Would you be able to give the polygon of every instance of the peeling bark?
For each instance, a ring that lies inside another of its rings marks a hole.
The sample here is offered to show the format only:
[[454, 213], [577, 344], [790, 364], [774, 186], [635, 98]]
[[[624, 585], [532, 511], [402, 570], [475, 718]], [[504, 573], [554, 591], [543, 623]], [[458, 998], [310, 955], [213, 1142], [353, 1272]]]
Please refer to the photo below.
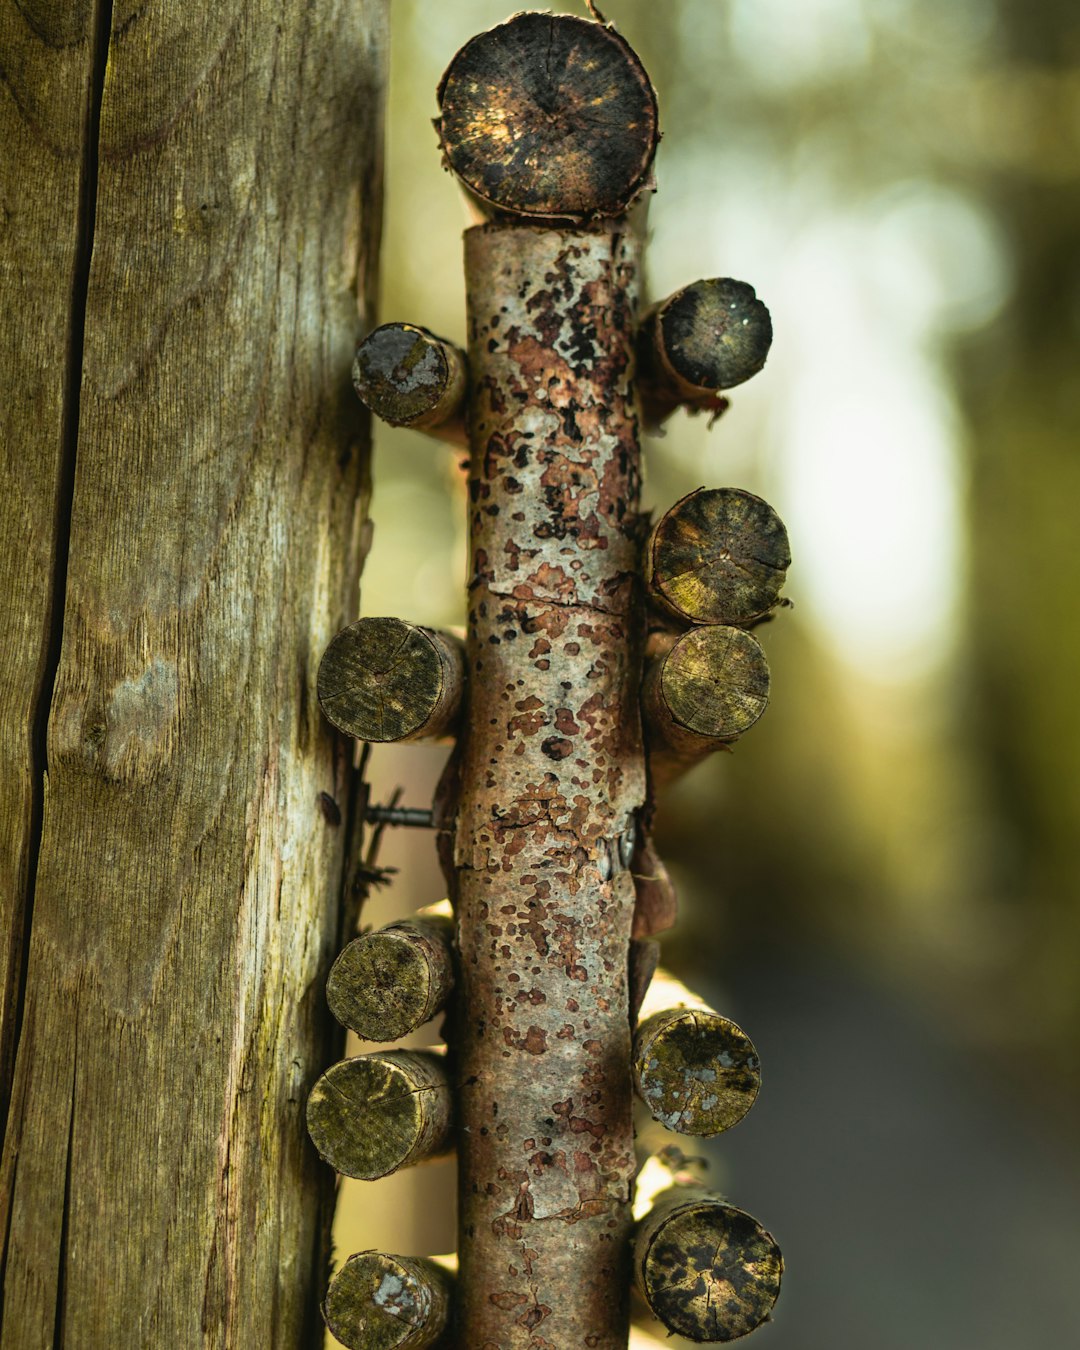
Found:
[[638, 243], [616, 222], [589, 229], [549, 229], [494, 223], [467, 232], [466, 259], [472, 389], [471, 560], [467, 649], [470, 733], [463, 746], [452, 868], [461, 961], [461, 1019], [455, 1036], [460, 1068], [460, 1344], [472, 1347], [615, 1350], [626, 1345], [630, 1193], [633, 1170], [627, 962], [634, 898], [630, 869], [636, 814], [646, 794], [638, 699], [643, 624], [637, 586], [639, 450], [631, 391], [633, 318], [638, 286]]

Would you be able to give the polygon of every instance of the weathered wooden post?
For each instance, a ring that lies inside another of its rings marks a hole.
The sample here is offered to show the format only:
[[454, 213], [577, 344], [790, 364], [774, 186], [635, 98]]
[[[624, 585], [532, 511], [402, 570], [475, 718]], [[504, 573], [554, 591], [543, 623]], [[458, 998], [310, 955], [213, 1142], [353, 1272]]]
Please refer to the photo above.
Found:
[[[634, 1225], [633, 1090], [672, 1129], [711, 1135], [741, 1120], [758, 1093], [758, 1055], [742, 1030], [683, 991], [631, 1032], [656, 957], [647, 939], [672, 920], [673, 892], [649, 838], [654, 788], [740, 736], [766, 708], [769, 675], [762, 649], [747, 629], [771, 615], [789, 562], [784, 527], [765, 502], [731, 488], [690, 494], [651, 531], [639, 505], [639, 403], [654, 424], [682, 406], [719, 413], [723, 391], [762, 368], [772, 334], [768, 312], [744, 282], [698, 281], [638, 319], [641, 239], [634, 209], [651, 184], [658, 133], [656, 96], [635, 54], [609, 24], [527, 12], [472, 40], [455, 56], [439, 88], [441, 150], [483, 219], [465, 234], [468, 354], [413, 324], [384, 325], [358, 349], [356, 388], [381, 416], [455, 440], [466, 427], [470, 452], [468, 618], [462, 665], [451, 638], [391, 619], [363, 620], [330, 645], [318, 681], [327, 716], [352, 734], [378, 740], [457, 735], [432, 814], [456, 919], [444, 1073], [422, 1083], [415, 1068], [394, 1064], [401, 1084], [367, 1099], [346, 1084], [388, 1074], [385, 1051], [334, 1065], [309, 1102], [309, 1121], [324, 1157], [367, 1168], [373, 1141], [400, 1143], [403, 1162], [417, 1160], [427, 1093], [440, 1118], [423, 1151], [446, 1146], [447, 1095], [453, 1096], [460, 1202], [457, 1284], [400, 1256], [371, 1253], [339, 1274], [327, 1298], [327, 1320], [345, 1344], [480, 1350], [618, 1350], [627, 1344], [632, 1276], [665, 1326], [706, 1342], [738, 1338], [768, 1317], [783, 1266], [772, 1238], [746, 1214], [704, 1193], [681, 1197]], [[364, 965], [336, 971], [334, 1003], [364, 1003]], [[419, 937], [403, 941], [414, 980]], [[384, 1318], [392, 1290], [398, 1321]]]
[[348, 386], [358, 322], [370, 327], [379, 225], [386, 0], [284, 6], [263, 0], [139, 5], [0, 0], [0, 499], [0, 1083], [5, 1131], [0, 1182], [2, 1350], [310, 1347], [322, 1333], [317, 1305], [328, 1254], [332, 1179], [303, 1135], [304, 1098], [338, 1043], [321, 992], [339, 936], [350, 765], [319, 714], [313, 682], [322, 648], [353, 614], [366, 530], [367, 423]]

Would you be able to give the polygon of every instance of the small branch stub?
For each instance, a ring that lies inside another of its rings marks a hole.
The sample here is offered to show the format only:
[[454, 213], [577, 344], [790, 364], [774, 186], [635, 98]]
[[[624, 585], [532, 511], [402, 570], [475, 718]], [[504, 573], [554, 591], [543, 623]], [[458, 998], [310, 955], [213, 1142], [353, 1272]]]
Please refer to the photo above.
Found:
[[429, 1052], [391, 1051], [372, 1054], [339, 1061], [318, 1079], [308, 1097], [306, 1126], [320, 1156], [341, 1174], [370, 1181], [448, 1151], [452, 1142], [452, 1093], [443, 1056]]
[[453, 924], [451, 917], [430, 915], [396, 923], [354, 939], [343, 949], [332, 967], [326, 986], [328, 1004], [336, 1019], [364, 1039], [376, 1042], [396, 1041], [432, 1019], [446, 1004], [454, 985], [452, 954]]
[[636, 1030], [633, 1053], [634, 1084], [639, 1096], [656, 1120], [677, 1133], [698, 1137], [712, 1137], [736, 1125], [752, 1107], [760, 1087], [760, 1061], [751, 1039], [735, 1023], [702, 1005], [667, 1009], [647, 1017]]
[[318, 700], [327, 719], [344, 733], [366, 742], [388, 742], [434, 738], [452, 733], [460, 712], [464, 683], [464, 662], [460, 643], [455, 637], [392, 618], [363, 618], [340, 631], [325, 650], [318, 672], [317, 685]]
[[578, 220], [622, 213], [647, 184], [659, 136], [656, 98], [651, 84], [634, 51], [612, 28], [573, 16], [526, 12], [472, 39], [454, 57], [437, 92], [442, 116], [436, 122], [446, 162], [472, 192], [495, 211], [534, 218]]
[[460, 445], [468, 444], [463, 412], [467, 388], [466, 358], [458, 348], [420, 327], [403, 323], [389, 323], [374, 330], [357, 348], [352, 374], [356, 393], [372, 412], [389, 425], [427, 431]]
[[366, 1251], [351, 1256], [330, 1283], [323, 1309], [324, 1320], [335, 1338], [351, 1350], [431, 1350], [449, 1326], [454, 1282], [451, 1273], [431, 1260]]
[[743, 625], [755, 622], [776, 606], [791, 560], [787, 532], [781, 519], [764, 500], [739, 488], [700, 489], [679, 500], [659, 521], [645, 545], [645, 578], [654, 600], [665, 613], [683, 623]]
[[642, 320], [638, 340], [639, 385], [645, 426], [659, 426], [678, 406], [718, 414], [727, 406], [718, 393], [741, 384], [763, 368], [772, 342], [772, 329], [770, 313], [749, 284], [729, 278], [697, 280], [648, 311]]
[[675, 1186], [661, 1194], [635, 1231], [634, 1280], [653, 1312], [669, 1332], [699, 1343], [727, 1342], [749, 1334], [768, 1318], [778, 1298], [784, 1261], [774, 1238], [750, 1215], [706, 1191], [690, 1186]]
[[762, 646], [745, 630], [728, 626], [694, 628], [677, 639], [664, 655], [654, 657], [647, 666], [641, 696], [650, 752], [650, 768], [654, 784], [662, 786], [709, 753], [737, 739], [757, 721], [767, 707], [769, 691], [769, 669]]

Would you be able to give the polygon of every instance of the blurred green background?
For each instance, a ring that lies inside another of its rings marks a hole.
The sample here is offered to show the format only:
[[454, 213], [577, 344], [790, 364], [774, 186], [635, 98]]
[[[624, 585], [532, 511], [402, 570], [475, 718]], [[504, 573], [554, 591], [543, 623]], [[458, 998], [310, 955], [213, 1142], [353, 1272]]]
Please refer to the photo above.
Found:
[[[650, 218], [649, 289], [655, 299], [702, 275], [750, 281], [772, 311], [776, 342], [764, 373], [734, 392], [731, 410], [713, 427], [681, 414], [645, 446], [646, 506], [660, 511], [697, 486], [743, 486], [767, 498], [788, 523], [794, 561], [785, 593], [795, 604], [759, 633], [774, 671], [771, 709], [736, 749], [693, 772], [660, 803], [658, 841], [680, 888], [680, 926], [665, 938], [665, 963], [746, 1027], [762, 1054], [766, 1087], [751, 1116], [709, 1151], [718, 1184], [780, 1237], [789, 1270], [775, 1323], [759, 1334], [775, 1350], [1035, 1350], [1080, 1344], [1071, 1280], [1080, 1251], [1076, 1108], [1080, 1092], [1080, 652], [1076, 524], [1080, 492], [1080, 8], [1060, 0], [610, 0], [602, 7], [640, 54], [658, 89], [664, 133]], [[462, 199], [441, 164], [431, 123], [439, 75], [462, 42], [513, 12], [502, 0], [394, 0], [381, 320], [412, 320], [463, 343]], [[464, 621], [464, 511], [454, 453], [418, 435], [378, 427], [374, 465], [374, 544], [362, 582], [361, 611], [450, 626]], [[377, 1184], [345, 1183], [336, 1231], [340, 1258], [369, 1245], [410, 1253], [453, 1248], [453, 1164], [443, 1162]], [[376, 925], [443, 894], [429, 836], [388, 833], [384, 858], [402, 872], [363, 916]], [[373, 755], [377, 790], [403, 785], [409, 803], [426, 804], [446, 750], [410, 746]]]

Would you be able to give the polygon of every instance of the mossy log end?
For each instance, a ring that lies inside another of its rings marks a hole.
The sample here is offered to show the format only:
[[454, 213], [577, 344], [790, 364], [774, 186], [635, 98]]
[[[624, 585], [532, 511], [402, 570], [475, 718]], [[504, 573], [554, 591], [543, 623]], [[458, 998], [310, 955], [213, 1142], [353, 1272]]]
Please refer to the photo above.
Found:
[[352, 1255], [331, 1281], [323, 1307], [325, 1322], [336, 1339], [351, 1350], [430, 1350], [438, 1344], [450, 1322], [454, 1281], [452, 1275], [441, 1266], [425, 1258], [391, 1255], [372, 1250]]
[[327, 647], [320, 663], [317, 680], [318, 701], [329, 722], [343, 732], [365, 742], [388, 742], [435, 738], [452, 733], [460, 713], [464, 683], [464, 664], [461, 643], [455, 637], [392, 618], [362, 618], [339, 632]]
[[656, 97], [647, 75], [630, 46], [612, 28], [574, 16], [526, 12], [472, 39], [455, 55], [438, 89], [441, 116], [436, 123], [446, 163], [473, 194], [495, 211], [533, 218], [577, 220], [622, 214], [647, 184], [659, 136]]
[[653, 784], [660, 787], [699, 761], [703, 756], [736, 740], [757, 721], [767, 707], [770, 677], [765, 653], [754, 637], [743, 629], [720, 625], [693, 629], [676, 639], [665, 653], [656, 656], [648, 663], [643, 684], [642, 701]]
[[655, 603], [666, 613], [682, 623], [744, 625], [754, 623], [776, 606], [791, 560], [788, 538], [784, 523], [769, 504], [753, 494], [737, 488], [699, 489], [681, 499], [665, 513], [653, 530], [645, 549], [645, 577]]
[[463, 413], [467, 389], [466, 357], [457, 347], [420, 327], [404, 323], [388, 323], [374, 330], [358, 345], [351, 374], [357, 395], [374, 414], [389, 425], [426, 431], [459, 445], [467, 445], [467, 433]]
[[358, 1179], [373, 1180], [448, 1151], [452, 1143], [452, 1092], [443, 1056], [430, 1052], [390, 1051], [355, 1057], [334, 1063], [314, 1084], [307, 1102], [307, 1129], [320, 1156], [340, 1173]]
[[760, 1061], [753, 1043], [743, 1030], [732, 1021], [705, 1007], [678, 1007], [655, 1013], [640, 1024], [634, 1038], [633, 1067], [635, 1088], [654, 1118], [675, 1132], [696, 1137], [712, 1137], [739, 1123], [753, 1105], [760, 1087]]
[[676, 1186], [662, 1193], [636, 1228], [634, 1247], [634, 1280], [655, 1315], [669, 1332], [699, 1343], [727, 1342], [747, 1335], [768, 1319], [779, 1294], [784, 1262], [776, 1240], [752, 1216], [699, 1188]]
[[354, 939], [342, 950], [331, 970], [326, 989], [328, 1003], [335, 1018], [362, 1038], [376, 1042], [396, 1041], [431, 1020], [446, 1004], [454, 985], [452, 950], [453, 924], [451, 917], [433, 916], [400, 921]]
[[645, 426], [657, 426], [679, 406], [717, 414], [728, 405], [718, 394], [747, 380], [763, 368], [773, 339], [770, 313], [749, 284], [729, 278], [697, 280], [648, 311], [641, 321], [637, 347], [640, 390]]

